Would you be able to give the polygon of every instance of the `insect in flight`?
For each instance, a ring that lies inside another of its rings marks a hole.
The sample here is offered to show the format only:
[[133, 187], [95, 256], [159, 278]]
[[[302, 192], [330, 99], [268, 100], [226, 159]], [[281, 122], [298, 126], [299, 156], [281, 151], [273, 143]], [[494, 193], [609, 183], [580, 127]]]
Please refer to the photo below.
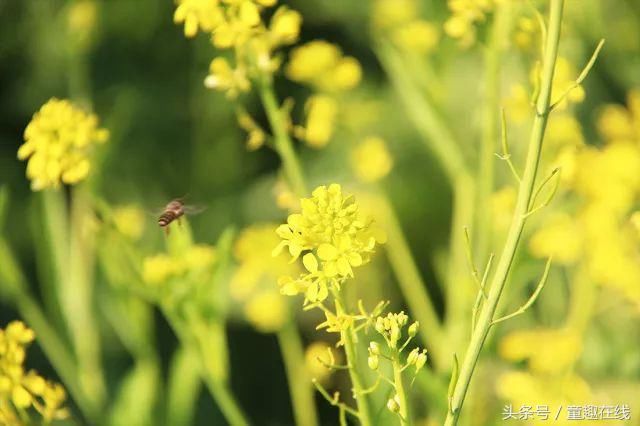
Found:
[[158, 225], [165, 230], [165, 234], [169, 235], [169, 225], [176, 220], [180, 225], [180, 218], [186, 214], [188, 215], [195, 214], [202, 212], [205, 208], [196, 206], [185, 205], [182, 198], [178, 198], [171, 201], [166, 205], [158, 219]]

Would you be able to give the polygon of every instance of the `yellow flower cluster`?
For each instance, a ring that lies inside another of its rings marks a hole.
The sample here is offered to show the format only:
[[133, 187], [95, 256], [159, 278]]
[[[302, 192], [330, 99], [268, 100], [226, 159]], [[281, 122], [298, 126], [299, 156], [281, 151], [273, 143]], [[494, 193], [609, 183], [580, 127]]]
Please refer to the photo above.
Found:
[[340, 185], [334, 183], [328, 187], [322, 186], [315, 189], [311, 198], [301, 199], [302, 212], [288, 216], [287, 223], [277, 227], [277, 233], [283, 241], [274, 249], [274, 254], [278, 254], [286, 246], [291, 256], [296, 260], [301, 254], [306, 271], [296, 279], [286, 276], [279, 278], [282, 293], [288, 295], [304, 293], [308, 302], [322, 301], [327, 297], [330, 289], [338, 289], [341, 283], [348, 277], [353, 276], [353, 268], [368, 263], [377, 243], [382, 243], [383, 237], [375, 234], [370, 220], [361, 217], [353, 196], [344, 196]]
[[461, 45], [465, 47], [471, 46], [476, 41], [476, 24], [485, 20], [487, 13], [491, 12], [498, 0], [448, 0], [448, 5], [451, 15], [445, 23], [444, 28], [445, 32], [451, 37], [459, 40]]
[[376, 137], [367, 137], [351, 151], [351, 164], [357, 178], [363, 182], [374, 182], [379, 180], [389, 174], [393, 166], [393, 159], [390, 154], [383, 139]]
[[279, 292], [276, 285], [278, 277], [282, 275], [296, 275], [300, 273], [300, 268], [297, 264], [291, 263], [283, 256], [271, 257], [271, 251], [279, 242], [279, 238], [274, 232], [276, 224], [266, 223], [253, 225], [243, 230], [236, 241], [234, 248], [234, 254], [239, 264], [230, 282], [230, 293], [233, 298], [243, 304], [243, 308], [246, 319], [258, 330], [264, 332], [273, 332], [279, 330], [285, 323], [289, 314], [286, 300]]
[[546, 404], [556, 406], [582, 402], [592, 397], [588, 384], [578, 375], [572, 372], [574, 366], [582, 352], [582, 336], [577, 332], [568, 328], [558, 329], [549, 329], [539, 328], [535, 329], [511, 332], [499, 342], [498, 352], [504, 359], [515, 362], [528, 361], [526, 370], [514, 370], [506, 372], [500, 375], [496, 384], [498, 396], [517, 406], [529, 403], [526, 401], [542, 401]]
[[142, 272], [144, 281], [149, 284], [155, 285], [164, 283], [173, 278], [177, 278], [184, 277], [187, 273], [196, 274], [201, 273], [207, 270], [213, 265], [216, 259], [216, 255], [215, 248], [208, 245], [194, 245], [187, 250], [184, 254], [179, 255], [172, 255], [164, 253], [151, 256], [144, 259]]
[[418, 4], [416, 0], [377, 0], [373, 6], [372, 17], [374, 30], [379, 31], [387, 37], [397, 46], [406, 51], [421, 54], [429, 53], [435, 48], [440, 38], [440, 34], [438, 28], [433, 24], [425, 20], [419, 18]]
[[219, 49], [233, 49], [235, 54], [235, 65], [231, 64], [226, 58], [220, 57], [214, 59], [210, 66], [209, 74], [205, 80], [206, 87], [225, 92], [230, 98], [250, 89], [250, 80], [275, 71], [279, 66], [279, 61], [275, 59], [273, 53], [278, 47], [294, 43], [298, 37], [302, 19], [299, 13], [284, 6], [279, 7], [270, 19], [268, 25], [262, 21], [261, 13], [264, 8], [274, 7], [276, 0], [180, 0], [174, 15], [174, 23], [184, 23], [184, 32], [187, 37], [193, 37], [200, 31], [210, 35], [212, 44]]
[[137, 240], [141, 237], [144, 230], [145, 222], [145, 214], [139, 207], [132, 205], [126, 205], [114, 209], [112, 218], [116, 228], [122, 235], [132, 240]]
[[108, 131], [98, 128], [98, 118], [93, 114], [88, 114], [74, 105], [70, 101], [53, 98], [41, 107], [27, 126], [24, 133], [24, 144], [20, 146], [17, 154], [19, 159], [23, 160], [28, 159], [26, 175], [31, 181], [32, 189], [36, 191], [47, 188], [58, 188], [61, 182], [71, 184], [80, 182], [87, 176], [90, 170], [90, 158], [91, 150], [96, 143], [104, 143], [108, 137]]
[[17, 410], [23, 412], [32, 406], [43, 416], [44, 422], [48, 423], [55, 419], [62, 419], [68, 416], [68, 411], [62, 406], [66, 398], [66, 393], [61, 385], [47, 381], [32, 370], [25, 373], [23, 365], [26, 355], [26, 348], [35, 338], [34, 332], [19, 321], [13, 321], [4, 329], [0, 329], [0, 424], [7, 425], [21, 425], [23, 417], [18, 417]]
[[640, 144], [640, 92], [634, 91], [629, 94], [628, 109], [613, 105], [605, 107], [598, 121], [598, 128], [606, 144], [601, 147], [582, 145], [577, 148], [566, 162], [570, 164], [574, 171], [569, 173], [571, 194], [580, 200], [579, 208], [572, 221], [562, 215], [549, 218], [544, 225], [531, 239], [530, 248], [534, 256], [545, 257], [553, 255], [554, 259], [566, 264], [580, 262], [587, 270], [591, 279], [598, 283], [618, 290], [634, 304], [640, 308], [640, 288], [636, 285], [640, 278], [640, 265], [637, 260], [640, 256], [637, 234], [633, 232], [632, 218], [640, 195]]
[[344, 55], [338, 46], [321, 40], [315, 40], [292, 50], [285, 72], [288, 78], [296, 82], [310, 86], [316, 93], [309, 98], [305, 105], [306, 119], [305, 125], [296, 127], [294, 132], [298, 138], [305, 141], [310, 147], [321, 148], [328, 144], [333, 134], [336, 120], [339, 110], [339, 94], [352, 89], [358, 85], [362, 76], [361, 66], [355, 58]]

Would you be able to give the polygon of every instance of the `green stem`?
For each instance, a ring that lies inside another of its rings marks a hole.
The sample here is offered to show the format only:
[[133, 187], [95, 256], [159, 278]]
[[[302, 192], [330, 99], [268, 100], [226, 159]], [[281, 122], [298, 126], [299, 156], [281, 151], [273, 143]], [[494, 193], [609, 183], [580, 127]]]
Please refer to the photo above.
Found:
[[286, 178], [293, 191], [300, 197], [307, 195], [307, 189], [303, 173], [295, 152], [293, 148], [293, 143], [290, 137], [287, 127], [287, 118], [283, 116], [282, 112], [275, 95], [272, 81], [265, 77], [259, 85], [259, 94], [264, 107], [273, 133], [275, 149], [281, 158]]
[[538, 168], [541, 150], [549, 112], [551, 88], [558, 49], [564, 0], [550, 0], [550, 11], [549, 28], [544, 57], [540, 91], [536, 105], [536, 116], [533, 124], [526, 161], [524, 173], [520, 185], [512, 222], [508, 233], [504, 248], [499, 260], [488, 294], [488, 298], [479, 318], [476, 328], [473, 332], [470, 343], [464, 358], [458, 379], [451, 397], [451, 409], [445, 422], [445, 426], [451, 426], [457, 424], [467, 391], [484, 342], [490, 330], [496, 309], [506, 282], [526, 220]]
[[[212, 333], [213, 329], [200, 326], [203, 324], [184, 323], [174, 310], [163, 305], [162, 310], [170, 325], [176, 334], [181, 344], [187, 348], [191, 348], [197, 352], [200, 366], [200, 372], [202, 378], [226, 420], [231, 426], [244, 426], [249, 425], [248, 421], [235, 398], [230, 391], [226, 375], [226, 368], [220, 368], [226, 366], [226, 360], [218, 359], [220, 354], [220, 346], [225, 343], [223, 338], [215, 337], [217, 333]], [[217, 326], [223, 328], [222, 323]], [[218, 332], [222, 331], [218, 327]], [[212, 337], [216, 340], [211, 341]]]
[[401, 425], [406, 426], [411, 426], [413, 423], [411, 416], [410, 403], [406, 395], [405, 389], [402, 376], [402, 366], [399, 359], [399, 353], [396, 353], [393, 358], [392, 362], [394, 377], [395, 390], [399, 400], [399, 412], [401, 419]]
[[[352, 325], [347, 329], [341, 331], [341, 338], [343, 342], [348, 366], [349, 373], [358, 409], [358, 415], [362, 426], [372, 426], [372, 421], [368, 398], [361, 378], [361, 373], [359, 367], [355, 333]], [[332, 289], [337, 313], [337, 315], [345, 315], [346, 313], [342, 296], [337, 290]]]
[[413, 317], [420, 322], [419, 332], [423, 343], [431, 348], [435, 365], [441, 365], [449, 355], [445, 350], [446, 346], [443, 341], [443, 332], [441, 324], [432, 301], [415, 262], [403, 231], [393, 209], [385, 197], [379, 197], [377, 208], [379, 212], [379, 219], [384, 223], [387, 234], [387, 247], [386, 254], [397, 278], [400, 289], [408, 305]]
[[297, 426], [316, 426], [318, 423], [313, 388], [305, 365], [303, 345], [299, 334], [293, 321], [288, 321], [277, 335], [285, 366], [292, 401], [295, 423]]

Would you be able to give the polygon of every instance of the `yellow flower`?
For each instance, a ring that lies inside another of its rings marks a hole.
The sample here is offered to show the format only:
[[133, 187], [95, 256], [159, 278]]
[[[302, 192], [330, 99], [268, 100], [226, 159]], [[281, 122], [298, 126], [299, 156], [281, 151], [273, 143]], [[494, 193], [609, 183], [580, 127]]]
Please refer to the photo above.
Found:
[[288, 261], [285, 256], [271, 257], [271, 252], [280, 240], [274, 231], [278, 224], [265, 223], [253, 225], [242, 230], [234, 246], [234, 255], [239, 265], [230, 282], [230, 293], [233, 298], [240, 301], [248, 300], [252, 294], [265, 290], [277, 290], [277, 278], [283, 275], [298, 275], [301, 271], [299, 266]]
[[376, 244], [382, 241], [384, 237], [374, 235], [370, 220], [362, 218], [352, 196], [344, 196], [340, 185], [334, 183], [328, 187], [322, 186], [315, 189], [311, 198], [301, 199], [302, 212], [288, 216], [287, 224], [278, 226], [276, 233], [284, 240], [273, 250], [275, 256], [286, 246], [294, 260], [304, 253], [303, 263], [307, 271], [297, 279], [286, 276], [279, 278], [282, 294], [291, 295], [305, 293], [306, 301], [322, 301], [327, 297], [330, 289], [337, 289], [345, 278], [353, 275], [353, 267], [358, 267], [368, 262]]
[[274, 284], [274, 290], [262, 292], [251, 298], [244, 308], [244, 312], [247, 319], [256, 329], [264, 333], [270, 333], [278, 331], [286, 323], [288, 316], [288, 310], [286, 302], [281, 294], [275, 290]]
[[212, 41], [215, 47], [222, 49], [229, 48], [234, 46], [238, 47], [244, 45], [252, 36], [256, 27], [261, 23], [258, 6], [249, 0], [238, 2], [237, 6], [233, 5], [227, 10], [227, 19], [216, 26], [212, 36]]
[[322, 40], [316, 40], [296, 48], [291, 52], [290, 59], [286, 69], [287, 78], [297, 82], [307, 84], [319, 91], [336, 92], [350, 90], [360, 83], [362, 71], [359, 63], [354, 57], [343, 56], [339, 47]]
[[279, 7], [271, 19], [269, 30], [269, 34], [274, 45], [287, 44], [291, 44], [297, 41], [299, 34], [302, 21], [302, 16], [296, 11], [292, 10], [285, 6]]
[[92, 34], [96, 24], [97, 8], [96, 2], [92, 0], [81, 0], [70, 3], [67, 18], [67, 26], [71, 42], [78, 48], [83, 49], [89, 46]]
[[605, 106], [599, 115], [597, 122], [597, 126], [600, 133], [607, 143], [635, 141], [636, 143], [640, 142], [640, 90], [633, 90], [628, 93], [627, 102], [628, 108], [624, 108], [623, 106], [610, 104]]
[[553, 407], [564, 406], [568, 404], [581, 404], [592, 399], [592, 394], [588, 384], [578, 375], [571, 373], [555, 376], [538, 375], [527, 372], [512, 371], [500, 375], [496, 384], [496, 391], [499, 397], [509, 401], [515, 406], [530, 405], [533, 401]]
[[451, 37], [459, 40], [462, 47], [469, 47], [475, 42], [476, 34], [475, 24], [484, 21], [486, 13], [490, 11], [494, 5], [492, 0], [448, 0], [448, 6], [452, 14], [444, 25], [445, 32]]
[[52, 98], [34, 115], [24, 132], [24, 143], [18, 150], [18, 158], [22, 160], [28, 159], [27, 176], [31, 181], [31, 188], [36, 191], [51, 187], [55, 188], [59, 187], [61, 182], [69, 184], [78, 183], [88, 175], [90, 168], [90, 156], [91, 150], [96, 143], [104, 143], [107, 139], [109, 134], [106, 130], [98, 128], [98, 118], [93, 114], [88, 114], [75, 106], [69, 101]]
[[[62, 406], [66, 398], [64, 390], [60, 385], [46, 381], [34, 371], [24, 372], [23, 362], [26, 356], [26, 348], [35, 338], [34, 332], [19, 321], [12, 321], [4, 330], [0, 328], [0, 421], [7, 421], [6, 424], [20, 424], [22, 423], [7, 423], [17, 419], [14, 409], [25, 410], [32, 406], [42, 415], [46, 424], [55, 419], [61, 419], [68, 416], [68, 412]], [[51, 393], [49, 389], [56, 389], [55, 395]]]
[[133, 240], [136, 240], [140, 238], [144, 230], [145, 218], [144, 212], [139, 208], [130, 204], [129, 206], [124, 206], [114, 209], [112, 218], [116, 228], [121, 234]]
[[248, 133], [246, 144], [247, 149], [250, 151], [254, 151], [263, 146], [266, 139], [266, 135], [264, 131], [244, 109], [239, 109], [236, 114], [239, 126]]
[[373, 25], [375, 29], [380, 29], [397, 26], [413, 20], [418, 14], [417, 2], [414, 0], [376, 0], [373, 6], [372, 15]]
[[400, 47], [412, 52], [423, 54], [431, 52], [438, 44], [440, 36], [439, 32], [435, 25], [429, 22], [421, 20], [415, 20], [394, 30], [391, 36], [394, 43]]
[[176, 24], [184, 23], [184, 33], [186, 37], [192, 37], [196, 35], [199, 29], [205, 32], [210, 32], [223, 21], [224, 17], [219, 5], [218, 0], [179, 0], [179, 4], [175, 11], [173, 19]]
[[510, 361], [519, 361], [528, 360], [529, 369], [536, 373], [562, 373], [575, 364], [582, 351], [582, 345], [581, 336], [577, 333], [567, 329], [534, 329], [513, 332], [502, 339], [499, 345], [499, 352], [502, 357]]
[[216, 252], [214, 247], [202, 244], [195, 244], [185, 254], [184, 258], [186, 267], [190, 270], [201, 270], [212, 266], [216, 259]]
[[391, 170], [393, 166], [393, 160], [386, 147], [384, 140], [378, 137], [368, 137], [353, 149], [351, 157], [352, 166], [358, 179], [364, 182], [374, 182], [386, 176]]
[[338, 104], [336, 100], [330, 96], [326, 95], [313, 95], [307, 101], [305, 108], [307, 116], [306, 119], [306, 124], [304, 128], [300, 127], [296, 128], [296, 136], [303, 140], [310, 146], [316, 148], [322, 148], [328, 144], [333, 134], [336, 118], [338, 111]]
[[143, 278], [146, 283], [153, 284], [158, 284], [166, 281], [171, 276], [175, 274], [180, 268], [176, 261], [166, 254], [158, 254], [144, 259], [143, 266]]
[[236, 98], [240, 92], [247, 92], [250, 88], [250, 83], [246, 74], [246, 70], [242, 67], [233, 69], [227, 60], [221, 57], [217, 57], [212, 60], [209, 69], [209, 75], [205, 78], [204, 85], [208, 88], [226, 92], [228, 98]]
[[322, 341], [318, 341], [310, 344], [305, 351], [305, 364], [310, 377], [315, 379], [321, 383], [326, 383], [333, 372], [328, 366], [339, 364], [341, 363], [341, 357], [334, 354], [330, 345]]
[[538, 35], [540, 27], [534, 18], [522, 16], [518, 19], [515, 30], [514, 41], [517, 47], [523, 50], [530, 49], [534, 44]]
[[581, 237], [582, 231], [576, 222], [575, 218], [563, 214], [559, 214], [554, 217], [532, 236], [529, 243], [530, 250], [534, 256], [542, 258], [553, 257], [554, 262], [565, 264], [570, 264], [579, 260], [582, 254], [583, 242]]
[[518, 123], [521, 123], [529, 117], [533, 111], [530, 100], [530, 96], [525, 86], [521, 84], [513, 84], [510, 89], [510, 93], [506, 100], [506, 111], [508, 115], [508, 118]]

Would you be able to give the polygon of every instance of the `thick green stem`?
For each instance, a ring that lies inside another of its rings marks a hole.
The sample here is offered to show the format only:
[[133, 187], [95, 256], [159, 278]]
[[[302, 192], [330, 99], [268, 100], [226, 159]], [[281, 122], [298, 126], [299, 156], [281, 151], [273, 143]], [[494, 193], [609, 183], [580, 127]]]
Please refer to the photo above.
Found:
[[314, 398], [314, 391], [305, 365], [303, 345], [299, 334], [293, 321], [288, 321], [277, 335], [286, 371], [292, 401], [295, 424], [299, 426], [316, 426], [318, 423], [315, 403]]
[[406, 394], [402, 374], [402, 366], [399, 359], [399, 354], [396, 352], [392, 361], [395, 389], [399, 402], [399, 414], [401, 418], [401, 425], [406, 426], [411, 426], [413, 423], [411, 416], [410, 402]]
[[559, 42], [564, 0], [551, 0], [549, 26], [543, 61], [540, 92], [536, 104], [536, 115], [532, 129], [523, 177], [519, 189], [517, 201], [512, 221], [503, 250], [497, 265], [495, 274], [492, 281], [486, 303], [481, 313], [463, 361], [459, 376], [451, 398], [451, 408], [444, 425], [450, 426], [457, 424], [460, 414], [478, 358], [493, 321], [496, 308], [507, 280], [508, 276], [525, 223], [537, 174], [541, 150], [549, 112], [551, 89]]
[[[370, 426], [373, 424], [368, 399], [364, 390], [366, 389], [363, 385], [362, 377], [359, 366], [360, 364], [358, 358], [355, 333], [353, 329], [353, 324], [345, 330], [341, 331], [341, 338], [343, 342], [348, 365], [348, 369], [358, 410], [358, 415], [362, 426]], [[335, 303], [337, 315], [345, 315], [346, 313], [342, 296], [339, 291], [332, 289]]]
[[271, 79], [264, 78], [259, 87], [259, 94], [267, 115], [273, 133], [274, 141], [274, 146], [281, 159], [286, 178], [293, 191], [300, 197], [307, 195], [307, 188], [302, 170], [293, 147], [293, 143], [290, 137], [287, 127], [287, 118], [284, 117], [275, 95]]

